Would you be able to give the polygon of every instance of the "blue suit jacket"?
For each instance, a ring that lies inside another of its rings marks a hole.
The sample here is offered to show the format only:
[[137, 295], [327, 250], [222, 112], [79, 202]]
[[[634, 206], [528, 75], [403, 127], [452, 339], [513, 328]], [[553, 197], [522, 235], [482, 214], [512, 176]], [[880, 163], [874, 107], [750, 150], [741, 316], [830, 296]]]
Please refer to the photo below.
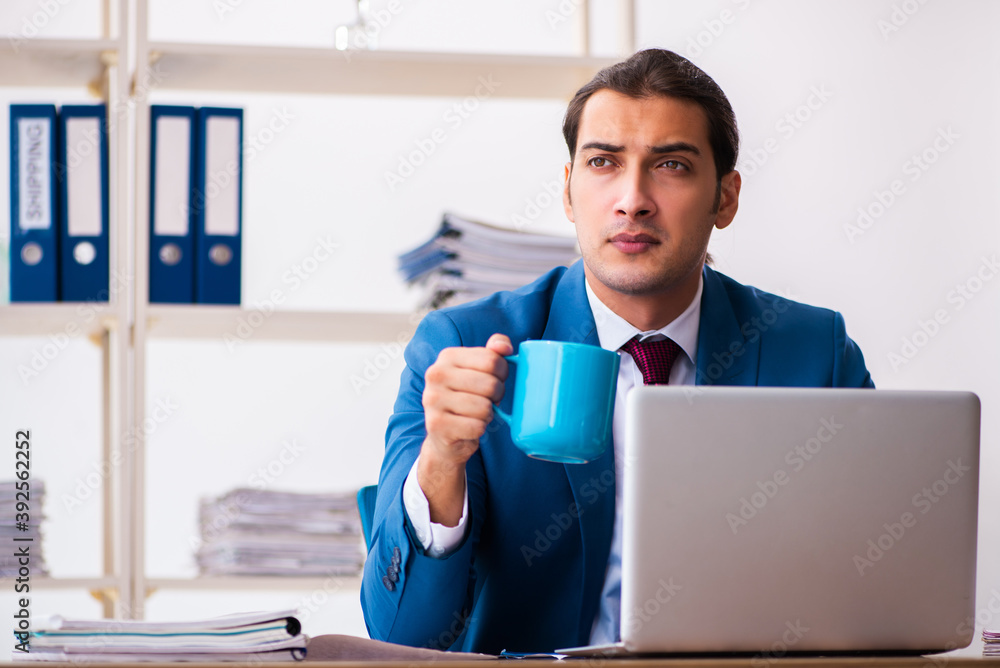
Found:
[[[526, 287], [427, 315], [406, 350], [399, 394], [388, 426], [371, 542], [360, 598], [371, 637], [408, 645], [496, 653], [502, 651], [545, 651], [587, 643], [597, 609], [611, 545], [615, 497], [614, 457], [610, 448], [602, 458], [587, 464], [565, 465], [529, 459], [511, 443], [508, 428], [497, 419], [490, 424], [477, 453], [467, 463], [469, 510], [467, 536], [459, 548], [445, 559], [426, 557], [408, 522], [402, 500], [402, 485], [418, 454], [425, 435], [422, 395], [425, 371], [445, 346], [482, 346], [494, 332], [506, 333], [515, 345], [531, 338], [599, 344], [594, 319], [586, 295], [581, 261], [568, 268], [558, 268]], [[697, 362], [697, 384], [823, 387], [872, 387], [859, 347], [847, 337], [842, 317], [833, 311], [802, 305], [740, 284], [705, 267]], [[510, 411], [511, 385], [501, 406]]]

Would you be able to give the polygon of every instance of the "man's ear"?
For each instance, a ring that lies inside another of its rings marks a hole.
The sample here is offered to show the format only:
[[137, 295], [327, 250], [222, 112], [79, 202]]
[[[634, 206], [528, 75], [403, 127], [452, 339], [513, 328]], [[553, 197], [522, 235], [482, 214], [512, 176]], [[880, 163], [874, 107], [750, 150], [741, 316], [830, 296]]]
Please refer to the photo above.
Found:
[[571, 168], [572, 162], [567, 162], [564, 168], [564, 179], [563, 202], [564, 210], [565, 214], [570, 221], [575, 223], [571, 200], [570, 190], [571, 176], [572, 169]]
[[732, 222], [738, 209], [741, 184], [741, 176], [738, 171], [734, 170], [722, 177], [721, 184], [720, 204], [716, 216], [715, 227], [718, 229], [724, 229]]

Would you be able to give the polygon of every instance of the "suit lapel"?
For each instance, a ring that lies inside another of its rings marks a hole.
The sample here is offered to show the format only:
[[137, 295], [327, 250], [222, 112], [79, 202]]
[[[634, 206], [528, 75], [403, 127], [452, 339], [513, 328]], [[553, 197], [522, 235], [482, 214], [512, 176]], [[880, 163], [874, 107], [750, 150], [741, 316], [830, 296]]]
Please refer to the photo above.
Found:
[[746, 339], [741, 329], [751, 323], [740, 323], [734, 311], [728, 294], [718, 274], [706, 265], [703, 272], [704, 284], [701, 307], [696, 368], [696, 385], [709, 385], [751, 386], [756, 384], [757, 371], [759, 359], [759, 336], [753, 341]]
[[[615, 491], [615, 466], [613, 445], [609, 443], [605, 453], [597, 460], [584, 464], [568, 464], [564, 466], [572, 491], [579, 519], [583, 552], [583, 570], [581, 623], [580, 632], [583, 639], [587, 638], [598, 607], [611, 545], [614, 517]], [[548, 322], [543, 334], [543, 339], [575, 342], [600, 346], [595, 322], [586, 294], [582, 261], [578, 261], [565, 272], [554, 292]]]

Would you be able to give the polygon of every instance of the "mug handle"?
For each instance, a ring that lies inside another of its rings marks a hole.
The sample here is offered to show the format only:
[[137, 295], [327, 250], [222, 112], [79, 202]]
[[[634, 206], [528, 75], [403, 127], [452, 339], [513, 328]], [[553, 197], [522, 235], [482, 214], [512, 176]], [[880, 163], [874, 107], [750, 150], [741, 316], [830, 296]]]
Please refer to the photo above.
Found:
[[[504, 421], [508, 426], [512, 425], [512, 416], [501, 409], [497, 403], [494, 407], [494, 413]], [[505, 356], [504, 359], [513, 364], [517, 364], [519, 355], [515, 354], [516, 355]]]

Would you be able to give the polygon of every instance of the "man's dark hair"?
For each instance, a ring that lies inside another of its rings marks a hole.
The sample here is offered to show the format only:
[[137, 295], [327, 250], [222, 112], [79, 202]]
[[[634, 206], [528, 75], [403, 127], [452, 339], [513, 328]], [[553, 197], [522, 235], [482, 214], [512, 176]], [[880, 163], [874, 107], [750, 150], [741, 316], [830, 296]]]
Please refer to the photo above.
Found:
[[569, 104], [563, 123], [563, 132], [570, 154], [570, 161], [574, 160], [581, 116], [587, 100], [597, 91], [606, 89], [634, 98], [662, 96], [695, 102], [703, 109], [707, 117], [709, 138], [715, 163], [717, 180], [735, 169], [738, 154], [739, 138], [735, 115], [725, 94], [712, 78], [684, 57], [665, 49], [649, 49], [638, 52], [625, 61], [607, 67], [598, 72], [593, 79], [579, 90]]

